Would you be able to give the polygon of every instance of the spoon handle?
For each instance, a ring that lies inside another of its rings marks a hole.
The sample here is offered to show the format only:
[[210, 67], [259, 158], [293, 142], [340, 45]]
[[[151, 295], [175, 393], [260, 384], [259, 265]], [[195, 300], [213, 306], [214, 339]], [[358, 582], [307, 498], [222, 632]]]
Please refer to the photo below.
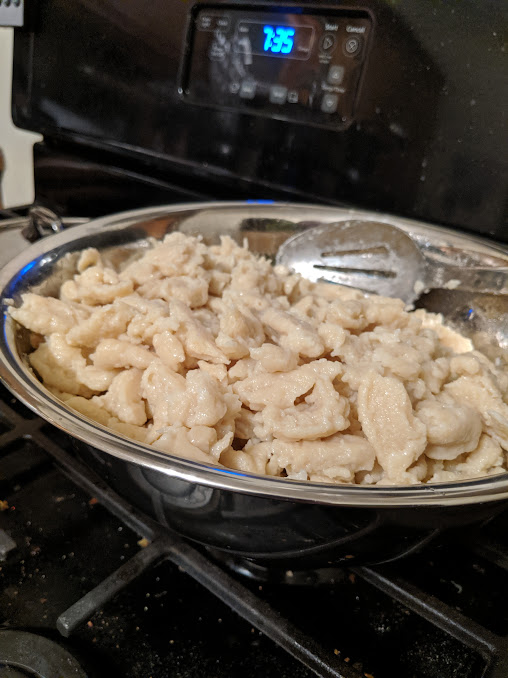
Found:
[[464, 290], [502, 295], [508, 295], [508, 267], [464, 267], [449, 265], [442, 266], [431, 262], [427, 269], [428, 276], [426, 277], [426, 281], [429, 288], [443, 288]]

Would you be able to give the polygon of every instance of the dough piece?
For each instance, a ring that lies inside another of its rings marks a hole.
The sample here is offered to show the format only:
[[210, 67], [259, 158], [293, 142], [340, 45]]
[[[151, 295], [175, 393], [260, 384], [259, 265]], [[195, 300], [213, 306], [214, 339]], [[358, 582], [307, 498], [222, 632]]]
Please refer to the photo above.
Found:
[[407, 482], [407, 470], [425, 450], [427, 443], [426, 426], [414, 416], [410, 399], [402, 383], [393, 377], [383, 377], [374, 372], [369, 372], [360, 385], [358, 393], [358, 416], [367, 439], [375, 449], [378, 462], [385, 472], [385, 481], [397, 481], [403, 483]]

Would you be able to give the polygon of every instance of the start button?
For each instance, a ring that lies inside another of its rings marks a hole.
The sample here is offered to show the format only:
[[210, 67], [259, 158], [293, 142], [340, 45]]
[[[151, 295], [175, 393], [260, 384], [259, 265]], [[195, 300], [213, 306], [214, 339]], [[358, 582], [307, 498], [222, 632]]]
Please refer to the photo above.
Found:
[[335, 49], [336, 43], [336, 38], [334, 34], [329, 33], [325, 33], [322, 38], [320, 44], [320, 48], [322, 52], [327, 53], [331, 53]]

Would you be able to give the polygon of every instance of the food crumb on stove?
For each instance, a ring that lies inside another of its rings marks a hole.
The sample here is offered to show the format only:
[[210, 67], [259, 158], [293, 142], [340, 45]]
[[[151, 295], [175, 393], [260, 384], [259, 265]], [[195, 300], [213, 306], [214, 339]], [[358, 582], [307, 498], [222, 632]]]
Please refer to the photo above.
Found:
[[98, 503], [98, 499], [96, 497], [92, 497], [89, 501], [88, 504], [91, 506], [93, 506]]
[[40, 598], [40, 603], [43, 604], [47, 602], [47, 598]]
[[7, 501], [5, 500], [0, 500], [0, 511], [4, 511], [9, 509], [9, 505]]
[[147, 612], [148, 611], [148, 607], [146, 605], [143, 609], [144, 612]]
[[286, 571], [286, 575], [288, 578], [292, 578], [294, 575], [293, 571], [292, 570], [288, 570]]
[[345, 559], [352, 559], [356, 556], [349, 554], [345, 556]]
[[354, 573], [350, 573], [348, 577], [349, 581], [353, 584], [355, 584], [356, 578]]
[[65, 497], [63, 496], [58, 496], [54, 498], [55, 503], [60, 503], [64, 501], [65, 499]]
[[459, 594], [461, 594], [463, 590], [463, 586], [452, 580], [450, 580], [450, 582], [457, 590]]
[[334, 650], [334, 654], [337, 655], [341, 654], [340, 653], [340, 651], [339, 650], [335, 648]]
[[170, 639], [169, 642], [170, 645], [174, 644], [175, 641], [172, 639]]
[[87, 624], [88, 627], [91, 628], [93, 627], [93, 623], [92, 621], [88, 621]]
[[350, 658], [349, 657], [345, 657], [344, 660], [347, 664], [348, 663], [350, 662]]
[[136, 543], [142, 548], [146, 548], [149, 544], [150, 543], [148, 539], [146, 538], [142, 538]]
[[368, 673], [364, 673], [365, 678], [374, 678], [374, 676], [372, 674]]

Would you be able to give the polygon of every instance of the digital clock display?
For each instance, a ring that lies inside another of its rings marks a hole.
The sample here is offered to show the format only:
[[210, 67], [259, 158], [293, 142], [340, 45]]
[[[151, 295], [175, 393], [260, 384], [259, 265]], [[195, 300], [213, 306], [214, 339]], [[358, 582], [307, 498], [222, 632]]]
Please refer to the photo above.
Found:
[[265, 25], [263, 28], [265, 38], [263, 47], [263, 51], [275, 54], [290, 54], [294, 46], [295, 29], [290, 27]]
[[310, 25], [283, 25], [276, 23], [267, 23], [259, 21], [241, 21], [238, 25], [238, 39], [242, 51], [248, 50], [253, 54], [271, 57], [298, 59], [307, 59], [310, 53], [314, 31]]

